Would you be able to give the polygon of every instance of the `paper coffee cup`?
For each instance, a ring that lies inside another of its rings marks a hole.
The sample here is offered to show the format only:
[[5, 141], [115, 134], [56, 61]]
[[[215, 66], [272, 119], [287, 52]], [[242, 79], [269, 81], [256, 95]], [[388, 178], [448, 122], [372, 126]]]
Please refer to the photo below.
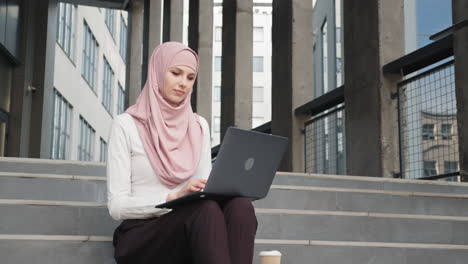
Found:
[[261, 251], [259, 254], [261, 260], [261, 264], [280, 264], [281, 262], [281, 258], [282, 254], [278, 251], [276, 250], [272, 250], [274, 251]]

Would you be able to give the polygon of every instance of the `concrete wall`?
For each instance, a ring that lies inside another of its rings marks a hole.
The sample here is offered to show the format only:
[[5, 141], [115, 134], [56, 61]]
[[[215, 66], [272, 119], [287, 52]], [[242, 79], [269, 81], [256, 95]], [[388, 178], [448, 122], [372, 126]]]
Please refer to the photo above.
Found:
[[382, 66], [402, 56], [404, 51], [403, 1], [367, 0], [360, 1], [344, 1], [344, 47], [345, 62], [346, 142], [347, 174], [354, 175], [382, 177], [391, 177], [399, 171], [399, 163], [397, 113], [397, 102], [391, 98], [391, 94], [396, 92], [397, 84], [401, 77], [397, 75], [382, 75]]

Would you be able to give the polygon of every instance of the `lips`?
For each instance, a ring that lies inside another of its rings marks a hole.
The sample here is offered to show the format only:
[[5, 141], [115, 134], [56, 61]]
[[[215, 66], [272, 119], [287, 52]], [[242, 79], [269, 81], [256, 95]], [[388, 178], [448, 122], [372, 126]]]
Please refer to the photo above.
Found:
[[177, 95], [183, 95], [186, 93], [183, 91], [177, 90], [173, 90], [175, 91]]

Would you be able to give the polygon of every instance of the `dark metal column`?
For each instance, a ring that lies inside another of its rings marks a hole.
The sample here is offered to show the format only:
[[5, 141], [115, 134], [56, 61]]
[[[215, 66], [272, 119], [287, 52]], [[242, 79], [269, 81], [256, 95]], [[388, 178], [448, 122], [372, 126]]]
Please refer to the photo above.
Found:
[[197, 52], [199, 56], [199, 63], [200, 63], [197, 81], [194, 86], [191, 101], [193, 110], [205, 118], [211, 124], [212, 98], [212, 67], [213, 41], [213, 4], [212, 0], [191, 0], [189, 6], [189, 34], [188, 36], [189, 46]]
[[128, 54], [127, 61], [128, 59], [126, 79], [126, 97], [128, 101], [125, 105], [129, 106], [134, 104], [144, 84], [142, 79], [146, 80], [146, 70], [142, 66], [142, 48], [144, 25], [144, 0], [132, 0], [128, 9], [129, 15], [129, 19], [128, 50]]
[[[292, 56], [293, 52], [292, 47], [293, 11], [293, 6], [292, 1], [273, 0], [272, 33], [272, 134], [279, 135], [292, 139], [292, 132], [291, 125], [293, 123], [292, 106], [293, 98], [292, 87], [293, 83], [292, 68]], [[279, 170], [284, 171], [292, 171], [292, 144], [290, 144], [287, 153], [286, 153]]]
[[[468, 120], [467, 122], [468, 114], [468, 76], [467, 72], [468, 66], [468, 28], [466, 26], [454, 32], [454, 45], [455, 67], [455, 81], [456, 89], [457, 111], [458, 132], [459, 140], [459, 151], [460, 155], [459, 159], [460, 169], [460, 174], [463, 181], [468, 181]], [[468, 2], [465, 0], [452, 0], [453, 18], [453, 23], [455, 24], [467, 19], [468, 19]]]
[[33, 72], [31, 84], [36, 90], [32, 95], [31, 116], [29, 142], [29, 157], [36, 158], [50, 158], [52, 128], [53, 114], [53, 85], [54, 75], [55, 53], [57, 22], [57, 12], [58, 0], [52, 0], [36, 1], [30, 0], [28, 4], [33, 4], [35, 8], [34, 31], [34, 44], [33, 67]]
[[223, 1], [223, 17], [222, 48], [221, 99], [221, 138], [223, 138], [228, 127], [233, 126], [247, 129], [251, 129], [252, 119], [252, 81], [253, 79], [252, 66], [253, 47], [252, 42], [253, 22], [252, 11], [253, 5], [252, 0], [234, 0], [232, 1]]

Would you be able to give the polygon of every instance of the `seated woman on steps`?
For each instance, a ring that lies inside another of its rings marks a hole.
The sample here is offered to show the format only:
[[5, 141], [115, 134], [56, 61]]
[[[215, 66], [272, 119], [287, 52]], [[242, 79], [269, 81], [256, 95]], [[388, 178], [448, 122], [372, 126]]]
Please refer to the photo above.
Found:
[[237, 197], [225, 202], [219, 202], [208, 200], [191, 203], [173, 210], [153, 208], [154, 206], [204, 188], [211, 169], [210, 129], [206, 120], [192, 111], [190, 100], [192, 90], [198, 71], [198, 54], [181, 43], [169, 42], [156, 47], [149, 61], [147, 81], [135, 104], [128, 108], [126, 112], [116, 117], [112, 127], [109, 142], [107, 170], [108, 204], [109, 212], [115, 220], [124, 220], [114, 232], [113, 243], [115, 250], [115, 258], [118, 264], [175, 264], [179, 263], [208, 264], [252, 264], [254, 241], [257, 225], [256, 217], [251, 201], [245, 198]]

